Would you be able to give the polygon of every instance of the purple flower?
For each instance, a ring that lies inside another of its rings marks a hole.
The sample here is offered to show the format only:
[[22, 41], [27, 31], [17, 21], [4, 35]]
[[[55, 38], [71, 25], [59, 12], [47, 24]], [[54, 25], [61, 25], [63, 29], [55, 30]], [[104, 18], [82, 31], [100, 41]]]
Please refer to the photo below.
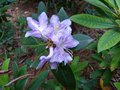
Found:
[[48, 22], [48, 18], [45, 12], [41, 13], [42, 14], [38, 17], [38, 21], [35, 20], [30, 17], [27, 17], [28, 26], [31, 30], [26, 33], [25, 36], [26, 37], [33, 36], [34, 37], [41, 38], [45, 37], [42, 35], [42, 32], [47, 28]]
[[71, 34], [72, 30], [70, 26], [71, 25], [71, 21], [69, 19], [63, 20], [65, 21], [60, 22], [58, 16], [54, 15], [53, 15], [50, 20], [50, 24], [48, 28], [45, 31], [44, 35], [45, 35], [54, 43], [56, 47], [53, 50], [53, 47], [50, 47], [50, 54], [47, 56], [41, 56], [40, 58], [40, 62], [37, 68], [37, 69], [41, 67], [48, 61], [50, 63], [51, 67], [51, 69], [56, 69], [58, 64], [64, 62], [65, 66], [68, 62], [72, 61], [72, 54], [69, 48], [71, 48], [76, 47], [79, 43], [78, 41], [73, 38]]
[[[71, 50], [68, 48], [71, 48], [76, 47], [79, 43], [78, 41], [73, 38], [71, 34], [72, 30], [70, 26], [71, 24], [71, 23], [70, 19], [63, 20], [61, 23], [58, 17], [59, 16], [54, 15], [50, 18], [50, 22], [48, 25], [48, 18], [45, 12], [44, 12], [38, 17], [38, 21], [35, 20], [30, 17], [27, 17], [27, 19], [28, 25], [31, 30], [32, 31], [28, 31], [25, 35], [25, 37], [33, 36], [34, 37], [40, 38], [46, 41], [50, 41], [54, 44], [47, 46], [49, 49], [49, 55], [47, 56], [41, 56], [40, 58], [40, 62], [37, 67], [36, 69], [38, 69], [42, 67], [46, 62], [49, 62], [51, 67], [51, 69], [56, 69], [59, 63], [65, 62], [64, 63], [65, 66], [68, 62], [72, 61], [72, 56], [73, 58]], [[52, 46], [56, 45], [55, 46], [55, 47]]]

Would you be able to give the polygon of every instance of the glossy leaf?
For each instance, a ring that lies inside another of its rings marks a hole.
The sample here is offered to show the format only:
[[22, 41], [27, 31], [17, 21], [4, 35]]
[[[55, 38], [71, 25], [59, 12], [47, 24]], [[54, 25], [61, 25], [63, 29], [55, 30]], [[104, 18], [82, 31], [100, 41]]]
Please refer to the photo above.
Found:
[[40, 13], [45, 12], [47, 11], [46, 8], [46, 7], [44, 3], [44, 2], [41, 1], [38, 6], [38, 14], [42, 14]]
[[113, 14], [114, 15], [112, 11], [111, 9], [110, 11], [110, 8], [102, 2], [99, 0], [84, 0], [87, 2], [101, 9], [106, 13], [107, 11], [109, 14]]
[[29, 90], [38, 90], [38, 89], [42, 84], [44, 81], [44, 80], [47, 76], [49, 71], [47, 70], [48, 71], [44, 71], [39, 74], [35, 79], [35, 80], [32, 81], [28, 89]]
[[115, 1], [116, 0], [105, 0], [109, 5], [115, 9], [117, 8]]
[[90, 28], [111, 28], [115, 27], [115, 24], [110, 20], [106, 18], [102, 18], [100, 17], [87, 14], [77, 14], [79, 15], [75, 15], [71, 16], [71, 20], [74, 22], [87, 27]]
[[76, 86], [76, 82], [73, 72], [68, 64], [64, 66], [64, 65], [61, 64], [59, 65], [57, 70], [52, 70], [53, 73], [55, 77], [58, 81], [60, 83], [67, 89], [70, 90], [75, 90]]
[[32, 18], [37, 20], [39, 16], [39, 14], [33, 13], [32, 14]]
[[101, 52], [102, 51], [110, 48], [117, 44], [120, 40], [120, 32], [118, 32], [114, 30], [110, 30], [106, 32], [105, 32], [101, 38], [100, 39], [98, 43], [98, 52]]
[[79, 45], [76, 47], [72, 49], [74, 50], [79, 50], [84, 48], [93, 41], [93, 39], [86, 35], [80, 34], [77, 34], [73, 35], [74, 38], [79, 41]]
[[60, 19], [60, 21], [62, 21], [69, 18], [66, 12], [63, 7], [62, 7], [58, 13], [58, 15]]

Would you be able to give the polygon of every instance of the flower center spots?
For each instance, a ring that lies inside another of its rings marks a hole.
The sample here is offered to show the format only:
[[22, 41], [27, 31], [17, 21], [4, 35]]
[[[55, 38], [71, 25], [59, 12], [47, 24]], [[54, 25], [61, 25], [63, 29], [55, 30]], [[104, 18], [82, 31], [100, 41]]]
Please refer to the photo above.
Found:
[[48, 39], [47, 46], [49, 47], [53, 46], [51, 47], [55, 47], [55, 45], [52, 40]]

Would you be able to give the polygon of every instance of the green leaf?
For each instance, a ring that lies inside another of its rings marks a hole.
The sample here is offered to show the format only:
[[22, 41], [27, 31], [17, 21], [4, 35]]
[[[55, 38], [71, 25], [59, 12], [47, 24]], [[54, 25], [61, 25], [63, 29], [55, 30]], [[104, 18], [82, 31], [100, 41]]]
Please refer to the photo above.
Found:
[[10, 6], [8, 5], [3, 6], [5, 7], [0, 8], [0, 17], [2, 13], [3, 15], [6, 11], [6, 10], [10, 8]]
[[73, 72], [77, 81], [79, 78], [79, 76], [82, 70], [87, 67], [88, 63], [88, 61], [79, 62], [80, 58], [79, 57], [75, 57], [71, 65], [70, 65]]
[[110, 52], [111, 53], [113, 57], [112, 56], [111, 67], [111, 71], [112, 71], [119, 67], [120, 65], [120, 54], [119, 56], [120, 52], [120, 47], [118, 46], [113, 48], [112, 48]]
[[105, 0], [109, 5], [115, 9], [117, 8], [116, 5], [115, 0]]
[[99, 77], [103, 74], [105, 70], [101, 69], [99, 70], [97, 70], [93, 72], [90, 76], [91, 78], [95, 78]]
[[104, 60], [100, 63], [100, 67], [101, 67], [105, 68], [103, 67], [109, 67], [110, 65], [110, 63]]
[[115, 82], [114, 84], [117, 89], [118, 90], [120, 90], [120, 82]]
[[32, 14], [32, 18], [37, 20], [39, 16], [39, 14], [33, 13]]
[[98, 79], [94, 78], [96, 79], [87, 80], [83, 77], [79, 77], [78, 83], [78, 87], [79, 89], [77, 90], [94, 90], [94, 85], [95, 87], [98, 81]]
[[88, 63], [88, 61], [82, 61], [84, 62], [79, 62], [78, 66], [77, 64], [76, 67], [77, 65], [76, 69], [72, 69], [75, 76], [76, 80], [78, 80], [82, 70], [83, 70], [87, 67]]
[[35, 50], [35, 54], [39, 56], [40, 55], [45, 52], [46, 47], [44, 46], [39, 46], [41, 47], [37, 47]]
[[86, 35], [80, 34], [74, 34], [73, 37], [77, 40], [79, 41], [79, 45], [76, 47], [72, 49], [74, 50], [79, 50], [84, 48], [90, 43], [94, 40], [93, 39]]
[[57, 70], [52, 70], [53, 73], [55, 77], [59, 82], [60, 83], [67, 89], [70, 90], [75, 90], [76, 86], [76, 81], [73, 73], [69, 65], [68, 64], [64, 66], [64, 65], [61, 64], [59, 65]]
[[17, 23], [21, 31], [22, 28], [23, 30], [23, 28], [26, 24], [27, 23], [25, 18], [21, 16], [20, 15], [17, 19]]
[[117, 19], [117, 20], [114, 21], [118, 24], [119, 28], [120, 26], [120, 20]]
[[100, 56], [99, 54], [93, 54], [91, 57], [96, 61], [99, 63], [103, 61], [103, 60]]
[[10, 59], [6, 59], [3, 63], [2, 68], [2, 70], [8, 70]]
[[120, 0], [115, 0], [117, 5], [120, 11]]
[[18, 77], [19, 76], [23, 75], [27, 73], [27, 65], [25, 65], [23, 66], [19, 69]]
[[106, 5], [99, 0], [95, 1], [97, 0], [84, 0], [87, 2], [95, 6], [103, 9], [110, 10]]
[[104, 3], [99, 0], [84, 0], [87, 2], [101, 9], [106, 13], [108, 13], [113, 15], [115, 14], [111, 11], [113, 10], [110, 10], [110, 8], [104, 4]]
[[63, 7], [62, 7], [58, 13], [57, 15], [59, 16], [60, 20], [61, 21], [62, 21], [69, 18], [66, 12]]
[[[16, 78], [23, 75], [27, 73], [27, 65], [23, 66], [19, 69], [18, 68], [17, 63], [14, 62], [14, 68], [13, 66], [14, 73], [13, 71], [14, 75], [14, 78]], [[24, 90], [25, 88], [26, 83], [27, 85], [27, 80], [29, 79], [24, 78], [26, 79], [19, 80], [14, 83], [14, 89], [17, 90]], [[16, 70], [15, 71], [15, 69], [16, 69]]]
[[30, 66], [30, 68], [36, 68], [38, 66], [39, 60], [34, 60], [34, 61]]
[[22, 47], [18, 48], [17, 49], [16, 47], [15, 52], [14, 54], [17, 56], [15, 57], [19, 57], [23, 55], [27, 52], [26, 48]]
[[104, 81], [104, 84], [105, 86], [110, 84], [110, 80], [112, 79], [112, 72], [108, 69], [107, 71], [106, 69], [102, 77]]
[[38, 89], [42, 84], [44, 81], [44, 80], [47, 76], [49, 72], [48, 70], [46, 71], [44, 71], [39, 74], [35, 79], [36, 80], [33, 80], [28, 89], [29, 90], [38, 90]]
[[75, 73], [79, 73], [81, 71], [88, 65], [88, 61], [82, 61], [84, 62], [80, 62], [77, 66], [76, 70], [74, 70]]
[[20, 80], [16, 82], [16, 86], [14, 86], [15, 90], [25, 90], [25, 86], [27, 85], [27, 80], [29, 80], [25, 78], [25, 79]]
[[[3, 86], [8, 83], [9, 79], [8, 74], [3, 74], [5, 75], [0, 75], [0, 86]], [[9, 65], [10, 61], [10, 59], [6, 59], [3, 63], [2, 68], [2, 70], [8, 70]], [[7, 87], [5, 90], [9, 90]]]
[[0, 3], [1, 5], [7, 1], [5, 0], [0, 0]]
[[40, 13], [45, 12], [47, 11], [46, 8], [46, 7], [44, 3], [44, 2], [41, 1], [38, 6], [38, 14], [42, 14]]
[[93, 50], [97, 50], [97, 42], [95, 41], [93, 42], [85, 48], [88, 48], [86, 49]]
[[73, 71], [76, 69], [79, 62], [80, 58], [81, 57], [78, 56], [74, 57], [74, 58], [71, 64], [72, 65], [70, 65]]
[[38, 47], [46, 45], [39, 39], [37, 39], [33, 37], [28, 37], [30, 38], [22, 38], [22, 45], [25, 47], [37, 48]]
[[118, 68], [119, 66], [120, 68], [120, 56], [116, 57], [113, 57], [112, 61], [111, 62], [111, 71], [112, 71]]
[[102, 51], [110, 48], [117, 44], [120, 40], [120, 32], [118, 32], [114, 30], [110, 30], [106, 32], [105, 32], [100, 39], [98, 43], [98, 52], [101, 52]]
[[14, 37], [15, 29], [13, 27], [12, 23], [8, 22], [2, 22], [4, 23], [0, 23], [0, 45], [2, 45], [6, 43], [10, 43], [8, 42], [12, 41], [13, 35]]
[[85, 85], [87, 88], [88, 86], [90, 90], [94, 90], [94, 88], [97, 84], [98, 83], [98, 79], [94, 78], [96, 79], [92, 79], [88, 81], [87, 82]]
[[102, 18], [100, 17], [87, 14], [77, 14], [79, 15], [75, 15], [71, 16], [71, 20], [74, 22], [87, 27], [90, 28], [111, 28], [115, 27], [115, 24], [110, 20], [106, 18]]

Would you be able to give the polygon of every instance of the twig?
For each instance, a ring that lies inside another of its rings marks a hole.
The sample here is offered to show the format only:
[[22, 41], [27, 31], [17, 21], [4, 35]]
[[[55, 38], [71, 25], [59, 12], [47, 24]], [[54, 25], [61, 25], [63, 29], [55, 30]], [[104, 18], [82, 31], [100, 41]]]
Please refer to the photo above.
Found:
[[0, 74], [5, 74], [9, 72], [9, 70], [2, 70], [1, 69]]
[[19, 77], [14, 79], [10, 82], [3, 87], [6, 87], [10, 85], [18, 80], [23, 79], [29, 76], [32, 76], [34, 74], [25, 74], [27, 75], [23, 75]]

